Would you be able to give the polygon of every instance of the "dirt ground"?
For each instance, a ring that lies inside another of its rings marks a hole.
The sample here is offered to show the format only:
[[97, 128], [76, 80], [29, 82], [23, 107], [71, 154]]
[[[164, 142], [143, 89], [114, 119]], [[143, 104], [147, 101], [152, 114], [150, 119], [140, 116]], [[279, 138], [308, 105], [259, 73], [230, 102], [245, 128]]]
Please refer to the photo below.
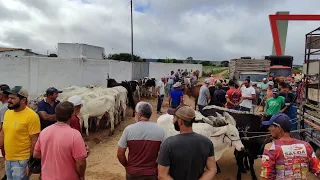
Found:
[[[124, 128], [128, 125], [134, 123], [134, 118], [130, 116], [132, 115], [132, 111], [130, 109], [125, 120], [121, 122], [121, 125], [117, 125], [115, 133], [112, 137], [108, 137], [108, 130], [102, 128], [96, 133], [91, 133], [89, 137], [84, 138], [86, 142], [90, 148], [90, 155], [87, 159], [86, 179], [89, 180], [121, 180], [125, 179], [125, 170], [123, 166], [119, 163], [117, 158], [116, 153], [118, 145], [117, 144], [120, 137]], [[218, 162], [222, 172], [217, 175], [215, 179], [220, 180], [232, 180], [236, 179], [237, 168], [233, 153], [233, 148], [229, 149]], [[155, 122], [159, 116], [156, 113], [156, 98], [142, 98], [141, 100], [150, 102], [153, 106], [154, 111], [151, 119]], [[255, 160], [255, 169], [257, 177], [259, 177], [260, 171], [260, 159]], [[2, 177], [4, 172], [4, 159], [0, 157], [0, 177]], [[168, 99], [164, 99], [162, 112], [166, 112], [168, 105]], [[193, 101], [186, 96], [185, 95], [185, 102], [193, 107], [194, 105]], [[250, 173], [248, 172], [242, 176], [244, 180], [248, 180], [251, 179]], [[32, 180], [38, 180], [38, 175], [32, 175]], [[317, 179], [310, 176], [308, 179]]]

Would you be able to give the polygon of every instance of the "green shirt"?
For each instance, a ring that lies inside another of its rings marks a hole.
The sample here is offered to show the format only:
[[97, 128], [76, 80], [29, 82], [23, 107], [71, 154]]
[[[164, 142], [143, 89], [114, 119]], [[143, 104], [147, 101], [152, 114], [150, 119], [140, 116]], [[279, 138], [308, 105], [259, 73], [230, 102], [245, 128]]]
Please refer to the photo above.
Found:
[[266, 112], [267, 115], [273, 115], [279, 113], [281, 109], [285, 102], [285, 98], [283, 96], [279, 96], [276, 98], [272, 97], [267, 99], [266, 106], [267, 111]]

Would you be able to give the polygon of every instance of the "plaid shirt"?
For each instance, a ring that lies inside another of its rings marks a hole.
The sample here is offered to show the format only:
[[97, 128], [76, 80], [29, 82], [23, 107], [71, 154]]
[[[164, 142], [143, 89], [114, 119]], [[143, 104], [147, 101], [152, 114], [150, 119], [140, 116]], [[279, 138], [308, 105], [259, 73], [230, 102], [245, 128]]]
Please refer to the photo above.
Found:
[[320, 166], [318, 158], [316, 157], [313, 149], [309, 143], [295, 139], [290, 139], [286, 140], [275, 140], [272, 144], [269, 150], [265, 148], [262, 158], [261, 177], [269, 179], [286, 180], [307, 180], [307, 172], [309, 171], [314, 174], [320, 179]]

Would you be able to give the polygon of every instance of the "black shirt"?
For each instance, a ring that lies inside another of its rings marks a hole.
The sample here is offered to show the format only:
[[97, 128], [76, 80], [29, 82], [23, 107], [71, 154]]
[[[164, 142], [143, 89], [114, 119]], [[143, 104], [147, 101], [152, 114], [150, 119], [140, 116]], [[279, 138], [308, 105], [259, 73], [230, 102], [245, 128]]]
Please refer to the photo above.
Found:
[[158, 164], [166, 167], [170, 166], [169, 175], [175, 180], [198, 180], [202, 175], [205, 169], [206, 165], [207, 158], [214, 156], [214, 149], [213, 144], [210, 139], [202, 135], [195, 133], [185, 133], [169, 137], [163, 142], [161, 146], [159, 155], [157, 160]]

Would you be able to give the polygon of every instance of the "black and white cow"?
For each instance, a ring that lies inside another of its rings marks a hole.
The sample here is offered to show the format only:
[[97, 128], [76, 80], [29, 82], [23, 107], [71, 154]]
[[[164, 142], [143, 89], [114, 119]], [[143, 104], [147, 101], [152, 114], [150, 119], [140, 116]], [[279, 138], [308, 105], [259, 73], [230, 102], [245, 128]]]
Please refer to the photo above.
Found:
[[141, 94], [141, 95], [153, 97], [153, 96], [155, 93], [155, 89], [157, 82], [156, 84], [156, 79], [154, 78], [145, 77], [141, 79], [140, 78], [139, 86], [140, 84], [141, 92], [140, 90]]

